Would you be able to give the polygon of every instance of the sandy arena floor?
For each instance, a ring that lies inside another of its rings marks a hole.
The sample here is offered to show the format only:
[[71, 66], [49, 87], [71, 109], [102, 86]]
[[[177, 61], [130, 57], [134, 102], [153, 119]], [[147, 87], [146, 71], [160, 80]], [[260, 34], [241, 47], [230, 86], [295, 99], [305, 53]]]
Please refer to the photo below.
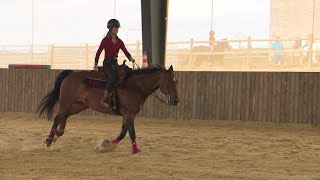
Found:
[[95, 147], [104, 139], [112, 139], [119, 134], [122, 120], [118, 117], [85, 117], [75, 116], [69, 119], [65, 134], [49, 149], [44, 146], [43, 142], [50, 130], [52, 123], [40, 118], [33, 114], [19, 113], [0, 113], [0, 179], [59, 179], [162, 179], [268, 179], [309, 179], [320, 180], [320, 129], [311, 127], [307, 125], [270, 124], [249, 122], [204, 121], [200, 120], [185, 121], [181, 120], [136, 119], [137, 142], [142, 152], [135, 155], [131, 154], [131, 147], [128, 135], [119, 145], [115, 152], [96, 152]]

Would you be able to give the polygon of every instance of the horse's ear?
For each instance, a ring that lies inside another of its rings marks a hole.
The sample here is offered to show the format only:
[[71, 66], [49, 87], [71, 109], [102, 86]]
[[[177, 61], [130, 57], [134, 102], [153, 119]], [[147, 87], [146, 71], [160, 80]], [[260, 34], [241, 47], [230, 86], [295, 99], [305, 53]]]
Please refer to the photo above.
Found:
[[173, 71], [173, 66], [171, 65], [168, 70], [171, 71]]

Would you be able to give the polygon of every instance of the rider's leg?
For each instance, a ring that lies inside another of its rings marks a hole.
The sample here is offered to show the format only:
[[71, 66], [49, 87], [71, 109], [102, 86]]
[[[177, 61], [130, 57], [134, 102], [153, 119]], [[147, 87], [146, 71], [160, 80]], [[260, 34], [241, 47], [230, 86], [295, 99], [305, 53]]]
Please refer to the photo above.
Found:
[[109, 107], [109, 103], [111, 99], [112, 95], [112, 91], [114, 86], [115, 86], [116, 82], [116, 68], [115, 64], [111, 61], [109, 60], [105, 60], [103, 64], [104, 70], [104, 71], [108, 77], [107, 84], [106, 82], [106, 87], [104, 92], [104, 96], [101, 102], [104, 106]]

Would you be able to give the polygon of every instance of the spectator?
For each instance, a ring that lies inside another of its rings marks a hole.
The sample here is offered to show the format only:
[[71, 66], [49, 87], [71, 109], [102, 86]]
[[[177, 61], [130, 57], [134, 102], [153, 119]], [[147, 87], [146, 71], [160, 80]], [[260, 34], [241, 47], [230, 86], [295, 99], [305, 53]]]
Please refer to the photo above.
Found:
[[283, 51], [284, 49], [283, 43], [280, 42], [280, 37], [278, 36], [277, 35], [276, 40], [273, 44], [272, 42], [273, 58], [275, 64], [284, 64], [284, 55]]

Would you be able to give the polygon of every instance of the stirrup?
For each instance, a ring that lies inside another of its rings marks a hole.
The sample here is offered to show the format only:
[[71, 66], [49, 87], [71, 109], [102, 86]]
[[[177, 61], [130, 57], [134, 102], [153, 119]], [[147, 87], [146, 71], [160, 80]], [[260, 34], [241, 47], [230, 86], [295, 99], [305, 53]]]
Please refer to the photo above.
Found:
[[110, 104], [109, 103], [104, 101], [103, 99], [100, 103], [102, 105], [108, 108], [110, 107]]
[[110, 92], [106, 89], [104, 91], [104, 95], [102, 100], [100, 102], [101, 105], [107, 107], [107, 108], [110, 107], [111, 97], [112, 96]]

